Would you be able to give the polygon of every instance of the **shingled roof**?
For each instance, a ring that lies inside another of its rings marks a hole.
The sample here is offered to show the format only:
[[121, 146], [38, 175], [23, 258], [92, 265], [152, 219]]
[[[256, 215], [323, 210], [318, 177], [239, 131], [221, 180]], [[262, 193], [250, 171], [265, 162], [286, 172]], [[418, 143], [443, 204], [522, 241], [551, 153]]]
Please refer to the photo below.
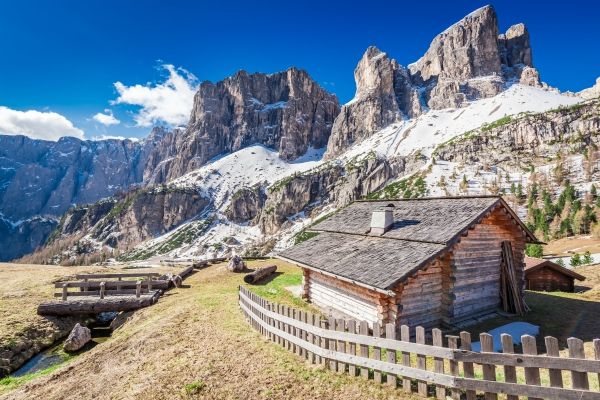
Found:
[[[499, 206], [503, 206], [521, 226], [531, 242], [536, 242], [535, 238], [501, 198], [496, 196], [426, 198], [405, 200], [357, 201], [309, 229], [320, 234], [282, 252], [279, 257], [299, 265], [385, 292], [424, 266], [433, 259], [447, 250], [465, 230], [479, 222], [492, 210]], [[380, 236], [369, 235], [372, 212], [390, 204], [394, 205], [394, 223], [391, 229]]]

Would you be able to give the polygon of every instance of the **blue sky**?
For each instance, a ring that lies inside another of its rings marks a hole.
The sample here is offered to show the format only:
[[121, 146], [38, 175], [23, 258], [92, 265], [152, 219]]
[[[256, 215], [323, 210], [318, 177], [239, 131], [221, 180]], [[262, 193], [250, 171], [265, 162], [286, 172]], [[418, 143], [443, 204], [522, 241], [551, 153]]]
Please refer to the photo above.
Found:
[[[187, 100], [169, 98], [193, 89], [196, 83], [186, 70], [200, 80], [218, 81], [242, 69], [252, 72], [275, 72], [293, 66], [305, 69], [325, 88], [337, 94], [342, 103], [351, 99], [354, 93], [353, 69], [367, 46], [376, 45], [404, 65], [416, 60], [424, 53], [435, 35], [476, 8], [489, 3], [485, 1], [441, 1], [411, 2], [371, 0], [367, 2], [336, 1], [208, 2], [176, 1], [88, 0], [84, 1], [0, 0], [0, 30], [2, 58], [0, 65], [0, 120], [7, 117], [12, 126], [28, 120], [30, 130], [46, 129], [55, 137], [61, 133], [89, 138], [105, 135], [144, 137], [153, 121], [179, 121]], [[544, 81], [563, 90], [578, 90], [591, 86], [600, 74], [600, 23], [600, 6], [594, 2], [573, 0], [566, 3], [506, 0], [492, 3], [498, 12], [501, 32], [516, 22], [524, 22], [531, 33], [534, 63]], [[139, 115], [140, 107], [128, 103], [146, 102], [146, 115]], [[106, 115], [99, 120], [113, 124], [108, 126], [93, 119], [98, 112]], [[170, 101], [165, 110], [159, 104], [164, 98]], [[160, 84], [159, 91], [144, 90]], [[170, 71], [160, 65], [174, 65]], [[120, 92], [115, 82], [122, 82]]]

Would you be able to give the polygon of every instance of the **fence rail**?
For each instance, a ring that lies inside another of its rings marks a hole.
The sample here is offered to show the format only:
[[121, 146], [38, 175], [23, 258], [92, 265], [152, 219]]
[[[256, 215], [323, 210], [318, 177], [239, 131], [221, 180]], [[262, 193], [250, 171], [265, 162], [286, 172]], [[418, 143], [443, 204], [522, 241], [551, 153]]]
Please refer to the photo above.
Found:
[[380, 383], [385, 383], [412, 393], [415, 386], [419, 395], [426, 397], [433, 392], [438, 399], [446, 399], [447, 394], [458, 400], [464, 390], [468, 400], [475, 399], [478, 392], [485, 394], [485, 399], [497, 399], [497, 394], [505, 394], [509, 400], [524, 396], [534, 399], [600, 399], [600, 339], [593, 340], [595, 359], [585, 359], [583, 340], [568, 338], [569, 357], [560, 357], [557, 338], [545, 337], [546, 355], [538, 355], [535, 337], [527, 335], [522, 336], [523, 355], [515, 353], [512, 337], [506, 334], [502, 336], [503, 353], [493, 353], [493, 337], [486, 333], [480, 334], [481, 352], [471, 352], [471, 338], [469, 332], [461, 332], [460, 336], [446, 336], [447, 347], [440, 329], [433, 329], [427, 342], [425, 329], [416, 326], [413, 343], [410, 327], [402, 325], [398, 331], [393, 324], [381, 325], [373, 324], [372, 335], [366, 322], [331, 318], [323, 319], [317, 315], [267, 301], [245, 288], [239, 287], [239, 304], [249, 323], [262, 334], [274, 342], [315, 364], [322, 364], [334, 371], [372, 379]]

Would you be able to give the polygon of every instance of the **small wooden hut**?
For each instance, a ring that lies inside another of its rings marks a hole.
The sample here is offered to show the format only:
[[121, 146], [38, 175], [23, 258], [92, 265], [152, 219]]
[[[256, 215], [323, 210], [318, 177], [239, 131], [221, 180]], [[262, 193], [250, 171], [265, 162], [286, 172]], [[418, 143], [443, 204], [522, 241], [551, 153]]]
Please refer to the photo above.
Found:
[[579, 274], [574, 271], [549, 260], [529, 257], [525, 257], [525, 286], [527, 290], [544, 291], [553, 291], [574, 292], [574, 280], [584, 281], [585, 277]]
[[332, 309], [344, 315], [369, 322], [432, 326], [444, 325], [449, 326], [496, 312], [502, 306], [509, 311], [522, 313], [524, 309], [524, 251], [526, 244], [537, 242], [534, 236], [502, 198], [495, 196], [473, 196], [381, 201], [357, 201], [311, 228], [315, 236], [280, 253], [278, 257], [304, 268], [303, 296], [309, 301], [325, 309]]

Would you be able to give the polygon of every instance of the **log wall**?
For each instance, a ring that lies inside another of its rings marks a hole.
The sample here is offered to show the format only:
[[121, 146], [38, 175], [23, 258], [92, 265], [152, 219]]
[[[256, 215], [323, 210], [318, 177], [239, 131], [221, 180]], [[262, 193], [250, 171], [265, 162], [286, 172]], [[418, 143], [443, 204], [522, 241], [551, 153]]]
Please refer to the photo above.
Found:
[[320, 307], [331, 307], [348, 316], [362, 320], [368, 321], [371, 326], [375, 322], [382, 321], [389, 322], [389, 299], [384, 295], [372, 290], [322, 274], [317, 272], [304, 269], [304, 276], [305, 282], [304, 286], [308, 300], [316, 305]]
[[504, 208], [499, 207], [466, 234], [451, 250], [452, 256], [449, 269], [450, 277], [449, 294], [451, 302], [448, 307], [444, 322], [450, 325], [475, 315], [495, 310], [500, 305], [500, 279], [502, 258], [501, 249], [501, 242], [507, 240], [511, 241], [514, 255], [517, 279], [521, 282], [521, 297], [523, 294], [524, 278], [523, 274], [526, 239], [525, 233], [517, 223], [512, 219]]
[[555, 291], [574, 292], [574, 278], [568, 276], [554, 269], [545, 267], [540, 268], [526, 273], [526, 287], [528, 290], [545, 291]]

